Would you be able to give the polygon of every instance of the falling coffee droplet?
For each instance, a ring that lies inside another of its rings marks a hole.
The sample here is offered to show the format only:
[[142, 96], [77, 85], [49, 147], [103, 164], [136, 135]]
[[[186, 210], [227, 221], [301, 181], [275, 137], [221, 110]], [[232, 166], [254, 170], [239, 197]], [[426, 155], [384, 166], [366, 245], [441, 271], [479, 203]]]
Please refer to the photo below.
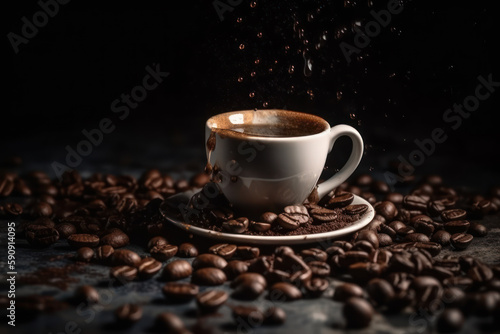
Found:
[[239, 18], [238, 17], [236, 21], [238, 22], [236, 23], [240, 23], [244, 20], [240, 17]]
[[241, 83], [243, 81], [243, 77], [239, 77], [237, 81]]
[[268, 107], [268, 102], [264, 102], [263, 105], [263, 107]]
[[295, 69], [294, 65], [290, 65], [288, 71], [288, 73], [293, 74]]
[[350, 113], [350, 118], [354, 120], [355, 118], [356, 120], [356, 115], [354, 113]]
[[304, 68], [303, 70], [304, 76], [309, 77], [312, 75], [312, 67], [313, 67], [311, 59], [308, 58], [306, 53], [304, 50], [303, 54], [304, 64]]
[[336, 96], [338, 101], [340, 101], [342, 99], [342, 95], [343, 95], [342, 91], [337, 91]]
[[251, 72], [251, 77], [255, 77], [256, 73], [257, 72]]
[[255, 8], [257, 6], [257, 2], [256, 1], [252, 1], [250, 4], [250, 5], [251, 8]]
[[258, 38], [262, 38], [263, 35], [262, 32], [259, 32], [257, 35]]
[[254, 62], [256, 65], [260, 63], [260, 59], [258, 57]]
[[246, 47], [245, 46], [244, 44], [240, 44], [239, 47], [240, 50], [242, 50]]
[[249, 97], [253, 98], [255, 95], [255, 93], [254, 92], [250, 92], [249, 95]]

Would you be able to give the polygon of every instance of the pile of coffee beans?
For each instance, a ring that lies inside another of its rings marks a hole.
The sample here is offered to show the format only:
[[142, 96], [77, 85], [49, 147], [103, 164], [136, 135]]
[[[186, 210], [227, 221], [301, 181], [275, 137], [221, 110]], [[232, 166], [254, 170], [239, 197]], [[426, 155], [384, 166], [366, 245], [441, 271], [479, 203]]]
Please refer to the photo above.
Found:
[[[160, 203], [170, 195], [192, 188], [206, 187], [210, 182], [205, 174], [198, 174], [190, 180], [175, 180], [155, 169], [145, 173], [138, 179], [128, 176], [96, 174], [85, 180], [75, 171], [65, 173], [61, 181], [52, 181], [44, 173], [36, 172], [20, 175], [5, 173], [0, 176], [0, 195], [4, 197], [0, 210], [0, 217], [19, 222], [24, 237], [31, 246], [37, 248], [49, 247], [63, 238], [74, 250], [74, 259], [79, 262], [109, 267], [109, 279], [120, 284], [156, 279], [164, 282], [161, 291], [167, 301], [178, 303], [194, 302], [200, 315], [209, 316], [228, 306], [236, 323], [244, 323], [249, 328], [282, 324], [287, 320], [282, 304], [300, 299], [331, 298], [333, 302], [343, 303], [344, 326], [351, 328], [368, 327], [376, 313], [423, 313], [438, 317], [433, 325], [442, 333], [461, 330], [465, 317], [472, 315], [498, 320], [500, 313], [500, 266], [487, 265], [479, 259], [460, 253], [478, 238], [486, 236], [489, 230], [482, 224], [470, 220], [496, 213], [500, 206], [500, 188], [493, 188], [487, 196], [470, 194], [444, 186], [441, 178], [435, 175], [427, 177], [406, 194], [391, 192], [387, 184], [372, 179], [370, 175], [361, 175], [342, 185], [320, 200], [311, 196], [307, 202], [287, 207], [280, 213], [264, 212], [257, 220], [236, 216], [226, 206], [209, 206], [206, 212], [223, 228], [235, 233], [248, 230], [260, 233], [277, 229], [296, 232], [305, 226], [323, 226], [343, 216], [359, 219], [369, 208], [365, 205], [351, 205], [355, 194], [364, 198], [374, 206], [376, 215], [367, 227], [344, 240], [328, 241], [314, 246], [295, 248], [284, 246], [269, 248], [224, 243], [210, 244], [171, 237], [169, 227], [159, 213]], [[142, 305], [129, 303], [115, 309], [116, 326], [132, 326], [142, 318]], [[157, 315], [153, 327], [160, 331], [189, 332], [182, 320], [176, 314], [165, 312]], [[84, 284], [75, 290], [73, 302], [95, 304], [100, 302], [98, 289]], [[264, 310], [241, 302], [251, 301], [265, 297], [275, 305]], [[28, 300], [37, 300], [37, 311], [50, 310], [53, 303], [46, 298], [22, 297]], [[139, 244], [149, 254], [143, 257], [127, 247], [130, 243]], [[457, 251], [455, 255], [439, 256], [444, 246]], [[219, 287], [230, 286], [230, 293]]]

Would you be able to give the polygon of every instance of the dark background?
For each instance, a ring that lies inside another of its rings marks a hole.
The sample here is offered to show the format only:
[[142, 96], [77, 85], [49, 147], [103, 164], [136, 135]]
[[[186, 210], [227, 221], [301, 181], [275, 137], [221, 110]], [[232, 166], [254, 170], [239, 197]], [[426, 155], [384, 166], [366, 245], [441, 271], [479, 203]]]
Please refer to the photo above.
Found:
[[[185, 166], [201, 167], [204, 161], [203, 146], [204, 121], [213, 114], [232, 110], [260, 108], [283, 108], [319, 114], [333, 124], [344, 123], [356, 127], [364, 137], [366, 153], [359, 170], [363, 172], [384, 173], [390, 161], [401, 155], [406, 158], [415, 147], [414, 140], [428, 138], [434, 128], [442, 126], [449, 138], [417, 169], [416, 173], [440, 172], [455, 182], [485, 185], [500, 183], [498, 170], [500, 137], [497, 123], [500, 91], [495, 93], [455, 131], [442, 121], [443, 112], [474, 92], [478, 76], [493, 73], [493, 81], [500, 81], [498, 70], [498, 31], [494, 8], [481, 2], [425, 3], [405, 0], [403, 12], [392, 17], [390, 22], [349, 65], [338, 47], [342, 41], [354, 45], [353, 23], [365, 24], [373, 19], [368, 12], [387, 8], [387, 1], [270, 1], [258, 0], [254, 6], [251, 1], [243, 1], [224, 13], [222, 22], [211, 1], [178, 1], [161, 4], [108, 5], [73, 1], [59, 7], [59, 12], [15, 53], [7, 37], [9, 31], [20, 35], [25, 15], [31, 23], [40, 6], [34, 1], [17, 1], [4, 11], [5, 83], [6, 101], [3, 113], [0, 149], [6, 164], [12, 164], [10, 156], [21, 156], [24, 168], [40, 168], [55, 176], [50, 164], [54, 161], [64, 163], [67, 145], [74, 148], [84, 137], [80, 131], [96, 128], [102, 118], [110, 118], [116, 126], [79, 166], [79, 170], [104, 170], [118, 166], [125, 171], [130, 167], [138, 168]], [[111, 102], [141, 83], [146, 73], [145, 66], [157, 64], [170, 75], [123, 121], [110, 109]], [[329, 164], [331, 171], [341, 166], [349, 149], [349, 142], [343, 139]], [[312, 61], [312, 73], [304, 72], [305, 60]]]

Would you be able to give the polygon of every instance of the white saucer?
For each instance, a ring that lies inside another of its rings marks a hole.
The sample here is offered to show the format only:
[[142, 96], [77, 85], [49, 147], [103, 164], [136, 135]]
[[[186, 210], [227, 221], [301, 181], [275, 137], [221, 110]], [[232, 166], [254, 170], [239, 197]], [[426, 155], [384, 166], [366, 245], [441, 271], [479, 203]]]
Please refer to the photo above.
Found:
[[[281, 236], [265, 236], [238, 234], [234, 234], [215, 231], [195, 226], [184, 222], [168, 211], [163, 209], [164, 202], [160, 208], [162, 215], [171, 223], [187, 232], [197, 235], [213, 239], [219, 242], [229, 242], [265, 245], [282, 245], [303, 244], [324, 241], [329, 239], [333, 239], [348, 235], [366, 226], [375, 217], [375, 212], [372, 206], [365, 200], [358, 196], [354, 195], [354, 199], [352, 204], [364, 204], [368, 206], [368, 210], [361, 218], [350, 225], [344, 228], [328, 232], [301, 235]], [[169, 197], [168, 201], [182, 202], [186, 203], [196, 191], [191, 190]]]

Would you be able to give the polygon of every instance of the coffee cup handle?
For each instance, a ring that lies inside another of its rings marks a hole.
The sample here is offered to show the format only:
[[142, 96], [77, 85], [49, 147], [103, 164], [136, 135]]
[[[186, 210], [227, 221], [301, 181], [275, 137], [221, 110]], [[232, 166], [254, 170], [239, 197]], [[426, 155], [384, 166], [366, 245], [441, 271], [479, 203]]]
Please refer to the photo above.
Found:
[[363, 155], [363, 139], [357, 130], [350, 126], [346, 125], [338, 125], [330, 128], [330, 140], [329, 153], [333, 148], [334, 144], [339, 137], [343, 136], [347, 136], [352, 139], [353, 146], [351, 154], [348, 160], [341, 170], [327, 180], [318, 185], [318, 195], [320, 199], [344, 182], [356, 169]]

